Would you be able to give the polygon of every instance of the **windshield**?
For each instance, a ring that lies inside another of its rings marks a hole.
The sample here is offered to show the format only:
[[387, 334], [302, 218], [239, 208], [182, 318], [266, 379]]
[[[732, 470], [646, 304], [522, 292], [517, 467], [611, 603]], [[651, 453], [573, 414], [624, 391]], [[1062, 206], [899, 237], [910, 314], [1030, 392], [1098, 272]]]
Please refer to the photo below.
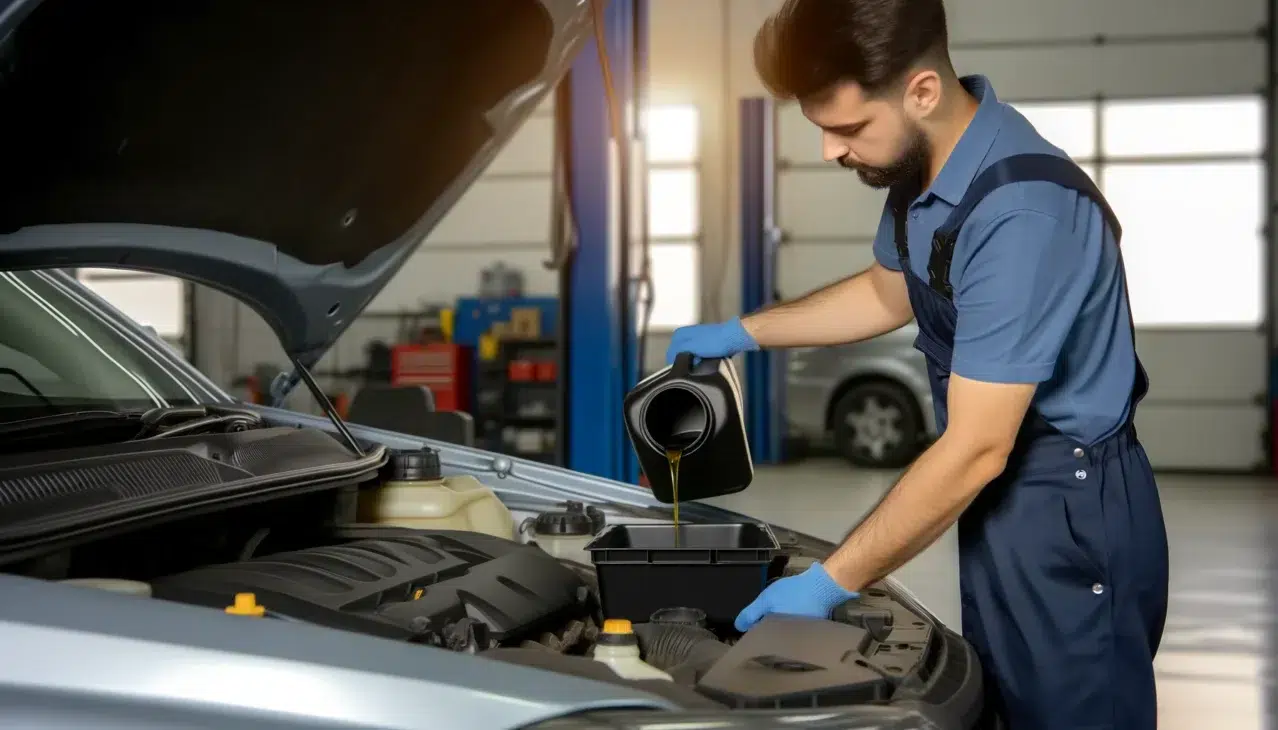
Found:
[[138, 410], [161, 406], [207, 402], [213, 394], [183, 371], [182, 366], [160, 349], [167, 345], [145, 337], [117, 313], [98, 308], [75, 280], [55, 272], [0, 272], [0, 420], [5, 421], [84, 409]]

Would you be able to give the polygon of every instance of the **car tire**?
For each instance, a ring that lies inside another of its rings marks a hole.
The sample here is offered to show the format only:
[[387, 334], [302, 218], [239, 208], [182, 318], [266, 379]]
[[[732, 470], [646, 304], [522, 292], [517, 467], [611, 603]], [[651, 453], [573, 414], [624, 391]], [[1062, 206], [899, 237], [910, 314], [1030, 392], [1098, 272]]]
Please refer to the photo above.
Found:
[[898, 468], [906, 465], [918, 454], [923, 440], [924, 425], [920, 408], [909, 390], [894, 383], [882, 381], [870, 381], [854, 385], [839, 397], [831, 412], [831, 429], [836, 450], [855, 466], [869, 468]]

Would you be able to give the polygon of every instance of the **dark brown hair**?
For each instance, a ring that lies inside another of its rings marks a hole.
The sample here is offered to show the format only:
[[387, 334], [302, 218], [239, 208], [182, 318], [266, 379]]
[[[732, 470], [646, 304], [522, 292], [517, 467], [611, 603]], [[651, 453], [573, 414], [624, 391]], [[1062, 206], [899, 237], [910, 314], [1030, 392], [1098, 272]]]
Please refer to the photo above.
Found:
[[935, 60], [949, 66], [946, 18], [942, 0], [786, 0], [782, 8], [767, 20], [754, 38], [754, 57], [756, 68], [765, 86], [774, 96], [784, 99], [806, 99], [829, 91], [839, 83], [855, 82], [870, 96], [892, 88], [911, 68], [923, 61]]

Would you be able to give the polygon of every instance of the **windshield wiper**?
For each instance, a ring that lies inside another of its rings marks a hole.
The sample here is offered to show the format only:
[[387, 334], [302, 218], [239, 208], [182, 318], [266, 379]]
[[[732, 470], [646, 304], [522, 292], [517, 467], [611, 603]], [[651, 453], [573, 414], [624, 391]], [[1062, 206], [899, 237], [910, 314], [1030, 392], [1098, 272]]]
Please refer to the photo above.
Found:
[[132, 425], [140, 428], [143, 413], [139, 411], [129, 412], [102, 410], [85, 410], [60, 413], [44, 416], [0, 423], [0, 440], [8, 441], [14, 439], [27, 440], [46, 437], [71, 430], [88, 430], [126, 427]]
[[52, 411], [56, 411], [58, 407], [46, 396], [32, 383], [27, 378], [17, 371], [11, 368], [5, 367], [0, 367], [0, 375], [6, 375], [17, 380], [35, 396], [39, 399]]
[[224, 405], [185, 405], [153, 408], [145, 411], [81, 410], [0, 423], [0, 440], [6, 443], [46, 438], [68, 432], [83, 433], [98, 430], [120, 430], [124, 435], [123, 440], [162, 438], [198, 432], [217, 425], [225, 431], [240, 431], [260, 426], [262, 422], [260, 415], [248, 408]]

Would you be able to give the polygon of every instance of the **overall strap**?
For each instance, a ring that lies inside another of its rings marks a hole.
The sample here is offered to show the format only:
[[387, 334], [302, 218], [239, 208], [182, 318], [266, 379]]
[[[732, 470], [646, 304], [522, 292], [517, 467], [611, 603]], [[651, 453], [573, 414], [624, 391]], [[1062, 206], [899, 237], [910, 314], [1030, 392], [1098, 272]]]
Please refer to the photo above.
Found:
[[908, 208], [913, 199], [917, 196], [918, 182], [911, 184], [902, 184], [891, 188], [888, 197], [888, 204], [892, 212], [894, 225], [894, 242], [897, 254], [904, 271], [908, 270], [909, 262], [908, 236], [907, 225]]
[[1121, 226], [1112, 209], [1093, 180], [1073, 160], [1046, 154], [1019, 154], [997, 161], [980, 173], [968, 188], [960, 202], [934, 233], [928, 266], [929, 286], [948, 299], [952, 298], [953, 291], [949, 276], [952, 259], [960, 230], [972, 212], [984, 198], [999, 188], [1009, 184], [1025, 182], [1049, 182], [1074, 191], [1088, 198], [1099, 206], [1116, 241], [1121, 240]]
[[[973, 210], [988, 194], [1005, 185], [1021, 182], [1049, 182], [1074, 191], [1098, 205], [1117, 245], [1121, 243], [1122, 228], [1115, 213], [1093, 180], [1073, 160], [1046, 154], [1020, 154], [999, 160], [980, 173], [969, 187], [959, 204], [935, 231], [928, 266], [930, 288], [951, 300], [953, 292], [949, 276], [952, 259], [959, 232]], [[1148, 377], [1137, 355], [1136, 360], [1136, 377], [1130, 397], [1133, 406], [1129, 412], [1129, 426], [1135, 412], [1135, 407], [1148, 391]], [[1127, 305], [1130, 332], [1134, 349], [1136, 328], [1129, 298]], [[1126, 288], [1126, 274], [1120, 246], [1118, 256], [1118, 265]]]

